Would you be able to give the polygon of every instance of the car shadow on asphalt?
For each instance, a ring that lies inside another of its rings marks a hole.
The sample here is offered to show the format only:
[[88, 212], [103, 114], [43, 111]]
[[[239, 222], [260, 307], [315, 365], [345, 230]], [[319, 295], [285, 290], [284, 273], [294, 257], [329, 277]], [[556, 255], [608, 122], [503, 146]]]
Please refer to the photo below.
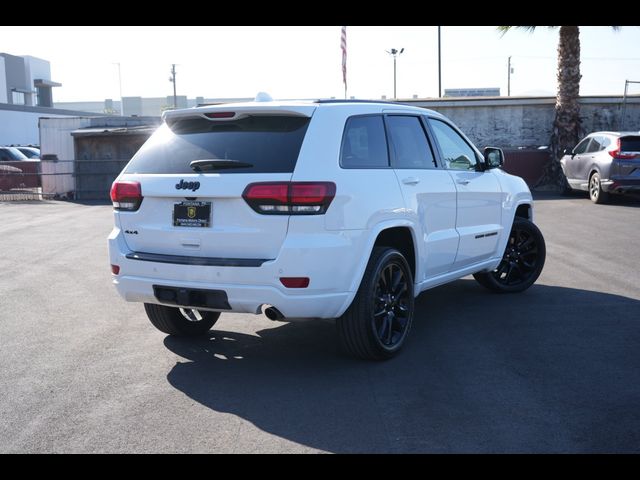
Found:
[[418, 299], [414, 329], [403, 353], [388, 362], [363, 362], [336, 353], [333, 323], [322, 321], [281, 325], [248, 335], [229, 331], [212, 331], [206, 338], [193, 340], [165, 337], [166, 348], [183, 358], [167, 374], [169, 384], [211, 410], [236, 415], [268, 433], [308, 447], [331, 452], [640, 452], [640, 311], [640, 301], [617, 295], [537, 284], [521, 295], [491, 295], [472, 280], [464, 279], [423, 293]]

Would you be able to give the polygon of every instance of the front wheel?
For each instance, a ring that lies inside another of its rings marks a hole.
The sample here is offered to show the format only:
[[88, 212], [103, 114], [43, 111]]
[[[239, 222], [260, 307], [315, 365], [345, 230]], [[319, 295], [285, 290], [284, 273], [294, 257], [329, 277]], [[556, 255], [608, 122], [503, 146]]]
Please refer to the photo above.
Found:
[[534, 283], [542, 272], [546, 256], [546, 248], [543, 235], [534, 223], [524, 218], [516, 217], [513, 224], [502, 260], [496, 269], [490, 272], [483, 272], [474, 274], [474, 278], [483, 286], [498, 293], [514, 293], [524, 291]]
[[348, 309], [337, 321], [337, 331], [342, 350], [349, 355], [369, 360], [382, 360], [391, 358], [399, 352], [405, 342], [412, 323], [414, 312], [414, 293], [412, 273], [404, 256], [396, 249], [385, 247], [375, 247], [369, 261], [356, 296]]
[[219, 318], [220, 312], [201, 311], [194, 309], [171, 307], [161, 305], [145, 303], [144, 306], [146, 313], [151, 323], [159, 330], [167, 334], [177, 336], [194, 336], [201, 335], [209, 331]]

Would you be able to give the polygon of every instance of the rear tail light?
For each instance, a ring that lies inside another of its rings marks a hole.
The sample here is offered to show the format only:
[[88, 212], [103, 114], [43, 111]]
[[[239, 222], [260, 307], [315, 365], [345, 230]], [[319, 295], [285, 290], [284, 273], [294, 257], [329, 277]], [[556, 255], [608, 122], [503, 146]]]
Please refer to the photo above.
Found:
[[122, 211], [137, 211], [143, 199], [141, 192], [141, 186], [139, 182], [133, 181], [117, 181], [112, 184], [110, 194], [111, 200], [115, 209]]
[[118, 275], [120, 271], [120, 267], [118, 265], [112, 264], [111, 265], [111, 270], [112, 274], [117, 275]]
[[617, 137], [617, 145], [615, 149], [608, 152], [613, 158], [620, 159], [633, 159], [637, 156], [635, 152], [622, 152], [621, 149], [621, 139]]
[[336, 187], [333, 182], [262, 182], [249, 184], [245, 189], [242, 196], [252, 209], [261, 214], [292, 215], [308, 215], [325, 214], [335, 195]]

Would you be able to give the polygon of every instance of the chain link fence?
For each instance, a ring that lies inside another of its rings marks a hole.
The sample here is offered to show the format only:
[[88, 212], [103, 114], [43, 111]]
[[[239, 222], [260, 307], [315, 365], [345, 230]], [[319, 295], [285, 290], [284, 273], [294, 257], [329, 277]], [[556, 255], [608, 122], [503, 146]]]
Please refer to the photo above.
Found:
[[108, 201], [110, 186], [129, 160], [125, 159], [73, 160], [62, 160], [56, 158], [37, 161], [0, 162], [0, 201], [59, 199], [68, 200], [99, 200]]

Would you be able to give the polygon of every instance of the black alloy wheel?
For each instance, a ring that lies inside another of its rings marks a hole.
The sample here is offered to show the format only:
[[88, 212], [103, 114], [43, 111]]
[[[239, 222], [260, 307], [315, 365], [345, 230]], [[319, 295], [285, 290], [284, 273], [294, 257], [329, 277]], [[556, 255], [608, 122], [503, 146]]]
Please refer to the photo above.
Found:
[[414, 289], [412, 272], [404, 256], [398, 250], [388, 247], [375, 247], [370, 258], [357, 293], [350, 306], [336, 322], [339, 342], [342, 350], [349, 355], [369, 360], [384, 360], [395, 356], [401, 349], [405, 343], [412, 324], [414, 312]]
[[528, 220], [520, 217], [516, 217], [513, 224], [502, 259], [497, 268], [490, 272], [483, 272], [474, 274], [474, 278], [483, 286], [499, 293], [511, 293], [520, 292], [530, 287], [538, 278], [543, 268], [546, 256], [546, 247], [542, 234], [535, 224]]
[[374, 309], [373, 320], [378, 339], [386, 348], [392, 348], [401, 342], [405, 335], [409, 319], [409, 283], [410, 279], [405, 276], [402, 266], [399, 262], [391, 262], [380, 272], [373, 298]]

